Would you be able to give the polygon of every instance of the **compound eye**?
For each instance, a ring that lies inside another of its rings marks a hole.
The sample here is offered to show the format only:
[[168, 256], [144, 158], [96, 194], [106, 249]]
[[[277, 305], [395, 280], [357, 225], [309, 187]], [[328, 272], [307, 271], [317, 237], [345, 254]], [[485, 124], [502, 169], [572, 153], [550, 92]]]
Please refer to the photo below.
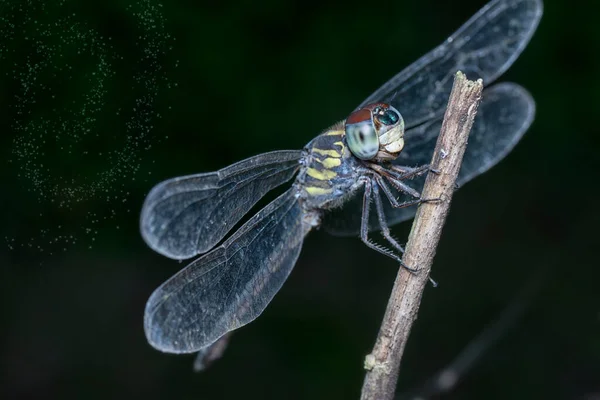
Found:
[[388, 109], [383, 112], [384, 113], [378, 114], [376, 114], [376, 117], [382, 124], [387, 125], [394, 125], [399, 121], [400, 117], [398, 113], [392, 110]]
[[371, 119], [360, 122], [346, 125], [346, 136], [348, 145], [352, 153], [357, 157], [364, 160], [369, 160], [374, 158], [377, 154], [379, 150], [379, 140]]

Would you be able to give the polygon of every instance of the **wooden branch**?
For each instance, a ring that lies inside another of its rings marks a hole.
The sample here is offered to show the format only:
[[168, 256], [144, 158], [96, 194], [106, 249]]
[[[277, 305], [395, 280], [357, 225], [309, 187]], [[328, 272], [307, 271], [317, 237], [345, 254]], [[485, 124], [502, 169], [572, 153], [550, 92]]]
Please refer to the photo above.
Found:
[[420, 272], [412, 273], [400, 267], [387, 307], [384, 318], [373, 351], [365, 358], [365, 367], [367, 371], [363, 385], [361, 399], [366, 400], [390, 400], [394, 397], [402, 355], [413, 323], [416, 318], [422, 294], [427, 283], [433, 260], [447, 214], [469, 135], [479, 103], [483, 86], [481, 79], [475, 82], [468, 80], [460, 70], [456, 75], [440, 133], [434, 152], [431, 165], [439, 174], [429, 172], [421, 195], [423, 199], [441, 199], [440, 201], [422, 203], [418, 208], [403, 258], [404, 263], [411, 268], [418, 268]]

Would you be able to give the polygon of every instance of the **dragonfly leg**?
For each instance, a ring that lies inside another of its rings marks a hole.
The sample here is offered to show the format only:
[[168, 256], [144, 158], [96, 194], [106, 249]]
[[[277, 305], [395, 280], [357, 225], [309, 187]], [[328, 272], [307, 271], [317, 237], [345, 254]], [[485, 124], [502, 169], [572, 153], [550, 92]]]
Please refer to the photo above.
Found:
[[376, 182], [373, 185], [373, 196], [375, 201], [376, 209], [377, 214], [382, 234], [387, 241], [395, 248], [402, 253], [404, 253], [404, 249], [391, 234], [389, 228], [385, 219], [385, 215], [381, 198], [381, 195], [379, 191], [379, 186]]
[[415, 168], [404, 166], [395, 165], [391, 165], [389, 168], [375, 163], [369, 163], [368, 165], [371, 169], [375, 171], [381, 175], [386, 177], [390, 177], [400, 181], [411, 179], [415, 177], [420, 176], [428, 172], [439, 174], [439, 170], [433, 169], [430, 164], [425, 164]]
[[[409, 173], [412, 169], [409, 167], [405, 167], [407, 169], [400, 171], [395, 170], [386, 168], [381, 165], [374, 163], [368, 163], [368, 167], [380, 175], [390, 178], [393, 178], [399, 181], [403, 180], [405, 175]], [[399, 167], [400, 169], [405, 168], [403, 167]]]
[[398, 190], [411, 196], [417, 199], [421, 198], [420, 197], [420, 193], [416, 190], [401, 181], [389, 176], [386, 176], [387, 180]]
[[392, 165], [390, 169], [401, 174], [399, 178], [402, 180], [409, 179], [419, 176], [431, 171], [432, 173], [439, 174], [439, 170], [433, 169], [430, 164], [425, 164], [415, 168], [402, 166]]
[[[365, 189], [364, 194], [360, 236], [362, 241], [370, 248], [397, 261], [400, 265], [409, 271], [414, 273], [419, 270], [411, 268], [404, 264], [400, 256], [399, 256], [390, 250], [371, 241], [368, 236], [368, 226], [370, 209], [370, 205], [373, 189], [373, 184], [371, 180], [368, 180], [365, 184]], [[382, 226], [387, 226], [384, 221]]]
[[407, 174], [412, 172], [416, 169], [415, 168], [406, 166], [396, 165], [392, 165], [390, 168], [390, 169], [399, 173], [403, 175], [403, 174]]
[[[377, 214], [382, 233], [385, 239], [394, 247], [404, 254], [404, 249], [391, 234], [387, 224], [379, 190], [379, 186], [383, 187], [384, 192], [388, 198], [392, 198], [397, 202], [381, 177], [376, 177], [377, 181], [373, 185], [373, 196], [375, 200]], [[402, 260], [400, 265], [411, 272], [416, 272], [418, 269], [408, 267]], [[432, 283], [433, 287], [437, 287], [439, 285], [430, 276], [428, 280]], [[419, 203], [426, 200], [416, 200], [408, 203]]]
[[438, 202], [444, 200], [441, 198], [431, 198], [425, 199], [419, 198], [412, 200], [400, 203], [394, 196], [390, 189], [385, 182], [382, 177], [376, 177], [377, 182], [384, 192], [391, 204], [395, 208], [403, 208], [421, 204], [427, 202]]
[[[393, 207], [396, 208], [402, 208], [420, 204], [420, 203], [424, 201], [420, 199], [420, 195], [417, 191], [416, 195], [412, 194], [416, 199], [400, 203], [395, 197], [389, 187], [381, 177], [376, 177], [376, 181], [381, 188]], [[400, 188], [396, 188], [399, 190], [404, 191]]]

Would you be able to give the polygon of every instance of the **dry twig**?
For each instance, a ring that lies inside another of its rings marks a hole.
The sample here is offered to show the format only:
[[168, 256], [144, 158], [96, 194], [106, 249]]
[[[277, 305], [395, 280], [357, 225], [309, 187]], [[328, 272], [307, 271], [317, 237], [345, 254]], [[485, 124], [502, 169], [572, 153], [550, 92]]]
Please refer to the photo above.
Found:
[[363, 385], [361, 399], [380, 400], [391, 400], [394, 396], [401, 359], [413, 323], [416, 318], [422, 294], [426, 284], [444, 223], [449, 210], [451, 197], [453, 192], [468, 138], [479, 103], [483, 86], [482, 81], [469, 81], [463, 73], [459, 71], [456, 76], [431, 164], [440, 174], [429, 173], [422, 192], [422, 198], [427, 199], [441, 198], [441, 201], [423, 203], [417, 211], [407, 245], [403, 260], [406, 265], [419, 268], [419, 272], [413, 274], [403, 268], [399, 270], [373, 351], [366, 357], [365, 364], [367, 371]]

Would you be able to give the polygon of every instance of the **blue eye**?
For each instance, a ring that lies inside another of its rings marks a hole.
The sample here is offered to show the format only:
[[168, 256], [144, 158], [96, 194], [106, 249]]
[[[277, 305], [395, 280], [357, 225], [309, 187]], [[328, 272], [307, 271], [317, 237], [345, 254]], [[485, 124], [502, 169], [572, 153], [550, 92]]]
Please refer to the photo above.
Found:
[[346, 125], [346, 137], [348, 145], [352, 153], [359, 159], [368, 160], [372, 159], [376, 156], [379, 149], [379, 139], [371, 120]]
[[399, 120], [399, 116], [395, 111], [387, 109], [382, 115], [377, 115], [377, 119], [382, 123], [385, 125], [392, 125], [396, 124]]

